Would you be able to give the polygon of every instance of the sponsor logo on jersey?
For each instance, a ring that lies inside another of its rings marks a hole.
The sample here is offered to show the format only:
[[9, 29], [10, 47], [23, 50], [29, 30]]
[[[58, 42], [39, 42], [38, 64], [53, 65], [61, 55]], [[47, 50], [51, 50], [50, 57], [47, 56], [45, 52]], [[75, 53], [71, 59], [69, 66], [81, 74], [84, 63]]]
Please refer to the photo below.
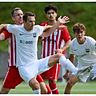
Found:
[[21, 34], [18, 35], [25, 35], [23, 34], [19, 33]]
[[32, 41], [28, 41], [20, 40], [20, 43], [25, 44], [32, 44], [34, 42]]

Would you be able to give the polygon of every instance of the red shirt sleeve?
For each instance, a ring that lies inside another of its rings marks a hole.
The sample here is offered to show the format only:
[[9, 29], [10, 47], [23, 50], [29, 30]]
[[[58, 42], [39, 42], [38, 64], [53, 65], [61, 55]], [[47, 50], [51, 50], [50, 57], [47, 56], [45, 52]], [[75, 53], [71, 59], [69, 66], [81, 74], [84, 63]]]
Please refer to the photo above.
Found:
[[68, 41], [71, 40], [71, 37], [68, 30], [66, 26], [65, 27], [61, 29], [62, 35], [62, 40], [63, 38], [66, 43]]
[[12, 33], [9, 33], [4, 27], [1, 31], [3, 34], [4, 32], [5, 38], [6, 39], [10, 37]]

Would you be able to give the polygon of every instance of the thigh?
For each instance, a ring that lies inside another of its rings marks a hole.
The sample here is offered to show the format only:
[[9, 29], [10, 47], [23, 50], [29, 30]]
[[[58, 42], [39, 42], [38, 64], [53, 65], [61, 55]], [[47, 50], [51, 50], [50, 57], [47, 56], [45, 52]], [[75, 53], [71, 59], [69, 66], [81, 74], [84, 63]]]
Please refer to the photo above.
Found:
[[50, 56], [39, 60], [38, 61], [38, 74], [39, 74], [46, 71], [50, 69], [50, 66], [49, 68], [48, 63]]
[[33, 78], [37, 76], [38, 72], [38, 65], [36, 60], [35, 62], [31, 62], [30, 64], [24, 66], [20, 66], [19, 69], [20, 75], [23, 79], [25, 82], [29, 83], [29, 81]]

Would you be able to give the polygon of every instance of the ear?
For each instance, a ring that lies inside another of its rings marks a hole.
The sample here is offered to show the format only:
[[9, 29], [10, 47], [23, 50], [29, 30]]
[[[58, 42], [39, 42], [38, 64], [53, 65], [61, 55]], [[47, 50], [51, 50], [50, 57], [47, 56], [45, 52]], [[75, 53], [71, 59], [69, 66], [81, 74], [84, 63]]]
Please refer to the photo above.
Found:
[[14, 17], [12, 17], [12, 20], [15, 21]]

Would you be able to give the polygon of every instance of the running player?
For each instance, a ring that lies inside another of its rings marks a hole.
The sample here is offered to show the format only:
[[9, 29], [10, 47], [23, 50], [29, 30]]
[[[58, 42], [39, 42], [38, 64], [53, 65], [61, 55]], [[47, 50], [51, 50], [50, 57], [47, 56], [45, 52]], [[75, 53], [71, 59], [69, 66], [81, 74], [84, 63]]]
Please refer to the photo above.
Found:
[[[15, 51], [16, 53], [16, 47], [15, 36], [7, 31], [6, 29], [2, 29], [1, 31], [2, 33], [0, 35], [0, 40], [4, 40], [8, 39], [9, 43], [9, 48], [8, 52], [9, 50], [8, 54], [9, 52], [8, 66], [8, 70], [4, 79], [3, 85], [2, 85], [0, 93], [3, 94], [8, 94], [10, 91], [10, 89], [13, 89], [23, 81], [24, 80], [20, 77], [17, 67], [16, 69], [15, 55], [16, 57]], [[17, 25], [22, 25], [23, 23], [23, 12], [19, 7], [18, 9], [17, 7], [13, 9], [11, 13], [12, 19], [15, 23]], [[37, 77], [40, 84], [41, 92], [41, 93], [45, 94], [46, 93], [50, 93], [50, 91], [47, 85], [46, 84], [45, 86], [44, 80], [41, 78], [42, 77], [38, 75]], [[47, 86], [47, 90], [46, 87], [46, 85]]]
[[73, 63], [75, 55], [77, 57], [78, 65], [77, 63], [78, 71], [76, 75], [76, 76], [71, 75], [68, 81], [66, 86], [65, 91], [64, 93], [66, 94], [70, 94], [71, 92], [71, 90], [75, 83], [79, 81], [84, 82], [86, 82], [88, 78], [89, 77], [91, 72], [93, 72], [94, 75], [93, 76], [94, 79], [96, 76], [96, 42], [92, 37], [86, 36], [85, 35], [86, 31], [86, 27], [82, 24], [80, 23], [76, 23], [75, 25], [74, 23], [73, 30], [76, 38], [73, 39], [71, 44], [70, 47], [70, 53], [69, 51], [70, 55], [70, 59]]

